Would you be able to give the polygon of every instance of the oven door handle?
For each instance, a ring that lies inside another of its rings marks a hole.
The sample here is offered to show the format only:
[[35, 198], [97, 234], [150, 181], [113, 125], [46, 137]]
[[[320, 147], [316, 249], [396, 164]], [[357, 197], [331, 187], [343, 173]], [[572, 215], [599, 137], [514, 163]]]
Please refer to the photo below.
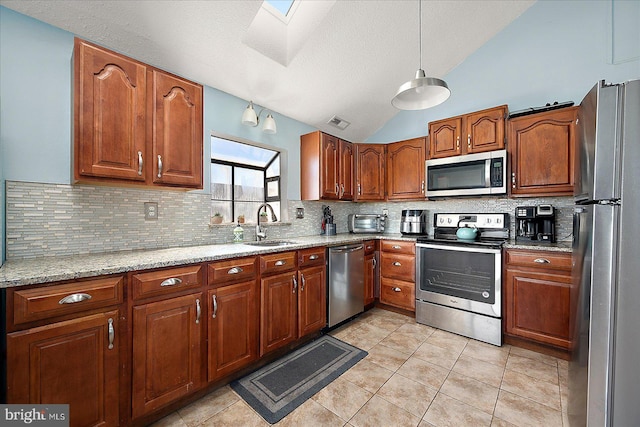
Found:
[[463, 244], [446, 244], [428, 243], [416, 243], [416, 247], [419, 248], [433, 249], [444, 250], [457, 251], [478, 253], [482, 253], [501, 254], [501, 248], [478, 247], [476, 246], [466, 246]]

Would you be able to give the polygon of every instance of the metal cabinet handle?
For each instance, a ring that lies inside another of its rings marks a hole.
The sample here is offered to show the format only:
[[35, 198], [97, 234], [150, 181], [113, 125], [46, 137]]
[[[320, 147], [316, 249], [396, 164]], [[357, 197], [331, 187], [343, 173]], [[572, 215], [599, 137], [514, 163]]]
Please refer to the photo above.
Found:
[[394, 264], [392, 265], [397, 266], [401, 266], [401, 263], [397, 261], [392, 263]]
[[182, 280], [179, 278], [170, 278], [165, 280], [159, 285], [163, 287], [166, 286], [171, 286], [178, 285], [182, 283]]
[[306, 282], [305, 278], [303, 274], [304, 273], [300, 273], [301, 279], [301, 286], [300, 291], [303, 293]]
[[361, 195], [361, 184], [358, 184], [358, 195]]
[[367, 245], [366, 248], [366, 250], [370, 250], [374, 248], [373, 247], [372, 245]]
[[284, 260], [279, 260], [274, 263], [275, 266], [281, 266], [286, 264], [286, 261]]
[[228, 270], [228, 274], [238, 274], [243, 272], [244, 270], [240, 267], [232, 267], [232, 268]]
[[344, 184], [341, 184], [340, 188], [341, 188], [340, 198], [341, 197], [343, 197], [345, 192], [345, 189]]
[[472, 135], [468, 134], [468, 138], [467, 145], [468, 143], [468, 148], [471, 149], [471, 136]]
[[339, 194], [339, 187], [338, 183], [335, 183], [335, 195], [338, 196]]
[[298, 284], [295, 274], [293, 277], [293, 293], [295, 293], [298, 285]]
[[315, 254], [314, 254], [310, 256], [309, 259], [310, 260], [315, 260], [319, 258], [319, 255]]
[[109, 317], [108, 322], [108, 349], [112, 349], [114, 348], [115, 330], [113, 324], [113, 319]]
[[516, 173], [514, 172], [512, 172], [512, 188], [516, 189]]
[[399, 245], [394, 245], [393, 244], [392, 249], [401, 249], [401, 246]]
[[424, 179], [421, 183], [421, 191], [424, 192], [425, 188], [425, 183]]
[[377, 261], [376, 258], [373, 258], [372, 261], [372, 262], [373, 267], [374, 271], [377, 265]]
[[78, 303], [84, 301], [89, 300], [93, 297], [89, 294], [85, 293], [76, 293], [67, 296], [58, 301], [60, 305], [65, 304], [69, 304]]
[[161, 155], [158, 155], [158, 172], [157, 177], [160, 178], [162, 177], [163, 162], [162, 161]]
[[538, 258], [534, 260], [535, 263], [544, 264], [548, 264], [551, 262], [547, 259], [543, 258]]
[[138, 170], [138, 174], [139, 176], [142, 175], [143, 167], [143, 156], [141, 151], [138, 151], [138, 164], [139, 162]]
[[216, 318], [218, 306], [217, 302], [217, 298], [215, 294], [212, 296], [213, 308], [212, 318]]
[[198, 324], [200, 321], [201, 314], [201, 310], [200, 299], [196, 299], [196, 319], [195, 323]]
[[392, 290], [395, 292], [401, 292], [401, 288], [397, 287], [393, 287]]
[[456, 147], [459, 151], [460, 145], [460, 138], [458, 135], [456, 142]]

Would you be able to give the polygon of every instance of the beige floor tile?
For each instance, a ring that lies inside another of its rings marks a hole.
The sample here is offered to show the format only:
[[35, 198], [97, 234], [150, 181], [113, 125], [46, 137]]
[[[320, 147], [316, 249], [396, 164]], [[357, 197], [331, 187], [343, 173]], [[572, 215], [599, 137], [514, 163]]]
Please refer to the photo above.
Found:
[[536, 379], [521, 373], [507, 369], [504, 374], [503, 380], [501, 385], [501, 389], [526, 398], [530, 399], [559, 411], [561, 410], [561, 401], [559, 385]]
[[399, 332], [411, 334], [422, 341], [423, 341], [435, 332], [435, 329], [429, 326], [417, 323], [406, 323], [396, 330], [396, 332]]
[[312, 399], [337, 415], [345, 421], [349, 421], [374, 394], [340, 377], [314, 395]]
[[413, 356], [437, 365], [447, 369], [452, 369], [460, 355], [460, 350], [446, 347], [441, 347], [431, 344], [428, 342], [424, 342], [416, 351]]
[[559, 381], [558, 371], [557, 367], [549, 364], [532, 359], [512, 354], [510, 354], [507, 362], [506, 369], [516, 371], [532, 377], [558, 385]]
[[410, 356], [386, 346], [379, 344], [368, 350], [368, 355], [363, 359], [395, 372]]
[[[337, 415], [317, 402], [312, 399], [309, 399], [275, 425], [279, 427], [321, 426], [326, 427], [340, 427], [345, 425], [345, 421]], [[242, 424], [234, 424], [234, 426], [242, 426]]]
[[437, 427], [432, 424], [426, 421], [422, 420], [421, 420], [418, 426], [419, 427]]
[[495, 387], [500, 387], [504, 371], [504, 366], [501, 366], [469, 357], [464, 356], [464, 351], [463, 354], [457, 361], [452, 370], [458, 373], [477, 380]]
[[403, 409], [420, 418], [422, 418], [436, 394], [437, 390], [433, 388], [415, 381], [407, 378], [399, 374], [395, 374], [383, 385], [376, 395]]
[[379, 342], [386, 338], [391, 332], [378, 326], [368, 323], [361, 323], [357, 328], [357, 333], [365, 335], [370, 340]]
[[490, 414], [484, 412], [472, 406], [463, 403], [440, 393], [438, 393], [422, 420], [429, 423], [434, 426], [439, 427], [473, 427], [490, 426], [492, 418]]
[[203, 427], [235, 426], [252, 427], [268, 427], [271, 425], [266, 421], [243, 401], [239, 401], [200, 424]]
[[486, 362], [498, 365], [504, 367], [507, 361], [511, 347], [512, 346], [507, 345], [500, 347], [474, 340], [470, 340], [462, 353], [462, 355]]
[[470, 339], [458, 335], [441, 330], [437, 330], [425, 340], [430, 344], [442, 347], [449, 348], [462, 352]]
[[409, 355], [413, 354], [420, 345], [422, 344], [423, 340], [416, 337], [412, 334], [395, 331], [384, 339], [381, 343], [386, 346]]
[[498, 394], [499, 389], [469, 377], [459, 374], [455, 372], [451, 372], [440, 389], [440, 392], [459, 401], [477, 408], [486, 413], [492, 414], [494, 410]]
[[340, 377], [372, 393], [376, 393], [382, 386], [394, 373], [394, 372], [369, 361], [364, 358]]
[[367, 402], [349, 422], [356, 427], [386, 427], [390, 426], [399, 427], [414, 427], [418, 425], [420, 418], [397, 406], [375, 395], [372, 399]]
[[179, 410], [178, 413], [189, 427], [195, 427], [240, 400], [239, 396], [233, 392], [229, 386], [226, 386], [216, 390], [197, 401]]
[[444, 382], [450, 371], [448, 370], [415, 357], [411, 357], [399, 368], [397, 372], [405, 377], [429, 386], [438, 390]]
[[557, 367], [558, 365], [558, 359], [552, 356], [547, 355], [522, 348], [518, 347], [512, 347], [510, 354], [513, 355], [524, 357], [531, 359], [551, 365]]
[[500, 419], [496, 417], [493, 417], [491, 425], [491, 427], [518, 427], [513, 424], [506, 421]]
[[338, 335], [333, 335], [338, 339], [351, 345], [363, 350], [368, 351], [376, 345], [377, 345], [379, 341], [370, 338], [364, 333], [359, 329], [355, 328], [347, 331]]
[[369, 324], [391, 332], [396, 330], [408, 321], [404, 316], [397, 314], [393, 316], [383, 314], [377, 316], [366, 319], [365, 321]]
[[521, 427], [538, 427], [542, 426], [549, 427], [562, 427], [562, 413], [546, 406], [503, 390], [499, 393], [498, 399], [494, 413], [495, 418], [496, 417]]
[[187, 425], [176, 411], [152, 424], [151, 423], [151, 427], [187, 427]]

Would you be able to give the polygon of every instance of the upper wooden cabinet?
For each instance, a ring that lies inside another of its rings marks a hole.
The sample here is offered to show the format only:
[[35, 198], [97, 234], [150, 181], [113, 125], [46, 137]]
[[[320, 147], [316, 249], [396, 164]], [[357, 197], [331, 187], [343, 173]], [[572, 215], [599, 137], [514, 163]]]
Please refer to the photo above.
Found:
[[409, 140], [392, 143], [387, 145], [387, 174], [386, 187], [388, 200], [424, 199], [425, 195], [425, 169], [427, 138], [423, 137]]
[[301, 178], [301, 200], [318, 200], [322, 199], [333, 200], [353, 200], [353, 167], [354, 159], [353, 144], [319, 131], [315, 131], [301, 136], [301, 156], [300, 160]]
[[386, 145], [383, 144], [354, 144], [355, 150], [355, 188], [354, 201], [374, 201], [385, 200]]
[[445, 119], [429, 123], [430, 150], [429, 158], [440, 158], [452, 156], [504, 149], [505, 145], [505, 119], [509, 108], [504, 105], [468, 114]]
[[508, 141], [509, 161], [511, 173], [511, 186], [510, 195], [516, 197], [559, 196], [573, 195], [574, 185], [575, 155], [575, 124], [578, 107], [571, 107], [515, 118], [509, 121], [508, 130]]
[[203, 136], [202, 86], [180, 78], [106, 49], [75, 38], [74, 55], [74, 180], [83, 182], [122, 183], [194, 188], [202, 188]]

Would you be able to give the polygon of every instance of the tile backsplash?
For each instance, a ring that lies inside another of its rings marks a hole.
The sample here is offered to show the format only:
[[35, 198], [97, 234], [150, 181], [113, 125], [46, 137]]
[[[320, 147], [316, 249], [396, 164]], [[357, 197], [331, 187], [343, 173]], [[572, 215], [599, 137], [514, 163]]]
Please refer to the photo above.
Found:
[[[48, 256], [58, 256], [119, 251], [228, 243], [232, 242], [235, 223], [209, 227], [210, 195], [205, 193], [76, 185], [49, 184], [6, 181], [6, 259], [18, 259]], [[266, 223], [268, 238], [291, 238], [320, 234], [323, 205], [330, 205], [339, 233], [347, 232], [347, 216], [351, 213], [382, 213], [382, 209], [389, 209], [388, 233], [398, 233], [402, 209], [428, 209], [430, 222], [435, 212], [509, 212], [512, 216], [516, 206], [550, 202], [557, 210], [556, 225], [558, 240], [571, 240], [572, 197], [557, 198], [519, 199], [494, 198], [399, 202], [362, 203], [290, 200], [283, 224], [271, 225]], [[144, 220], [144, 202], [157, 202], [159, 217], [155, 220]], [[244, 231], [245, 240], [255, 240], [255, 225], [245, 224]], [[304, 208], [304, 219], [296, 218], [296, 208]]]

